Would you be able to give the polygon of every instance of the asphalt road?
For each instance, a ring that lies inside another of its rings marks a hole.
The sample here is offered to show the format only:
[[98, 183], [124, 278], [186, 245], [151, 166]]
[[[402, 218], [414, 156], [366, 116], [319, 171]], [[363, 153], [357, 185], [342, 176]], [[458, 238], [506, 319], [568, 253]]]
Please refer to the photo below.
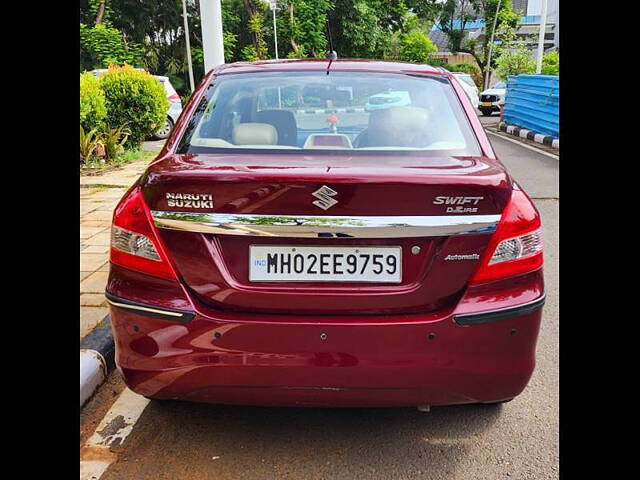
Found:
[[421, 413], [413, 408], [391, 409], [308, 409], [217, 406], [176, 402], [162, 403], [150, 402], [124, 444], [111, 450], [119, 456], [102, 477], [106, 480], [137, 479], [263, 479], [282, 478], [327, 479], [395, 479], [414, 478], [437, 479], [558, 479], [558, 363], [559, 359], [558, 274], [558, 161], [492, 135], [489, 139], [514, 177], [534, 199], [542, 215], [544, 228], [547, 301], [537, 349], [537, 366], [529, 385], [519, 397], [502, 406], [461, 406], [433, 408], [430, 413]]

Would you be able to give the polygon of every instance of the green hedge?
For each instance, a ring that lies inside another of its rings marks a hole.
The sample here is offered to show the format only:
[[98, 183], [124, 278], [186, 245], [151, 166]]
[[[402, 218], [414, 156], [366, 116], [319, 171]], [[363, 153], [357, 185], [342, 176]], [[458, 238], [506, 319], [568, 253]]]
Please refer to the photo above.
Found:
[[125, 145], [126, 148], [137, 148], [141, 145], [145, 138], [163, 125], [165, 121], [169, 105], [164, 88], [153, 76], [146, 72], [136, 70], [130, 66], [126, 65], [122, 67], [112, 66], [100, 79], [100, 86], [105, 95], [107, 112], [106, 123], [110, 128], [129, 127], [130, 133]]
[[87, 132], [93, 129], [100, 129], [103, 125], [104, 120], [107, 114], [105, 96], [100, 87], [98, 79], [90, 73], [85, 73], [80, 75], [80, 124]]

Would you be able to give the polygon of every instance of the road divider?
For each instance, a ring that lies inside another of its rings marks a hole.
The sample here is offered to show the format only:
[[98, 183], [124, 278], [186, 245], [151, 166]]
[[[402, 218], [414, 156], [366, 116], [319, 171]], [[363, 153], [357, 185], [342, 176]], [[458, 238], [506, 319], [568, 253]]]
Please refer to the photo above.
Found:
[[83, 338], [80, 344], [80, 407], [82, 407], [95, 391], [104, 381], [114, 366], [115, 345], [111, 329], [109, 316], [107, 315], [88, 335]]
[[559, 139], [554, 137], [537, 133], [533, 131], [511, 125], [507, 125], [504, 121], [498, 125], [498, 129], [503, 132], [516, 136], [537, 142], [546, 146], [559, 149]]

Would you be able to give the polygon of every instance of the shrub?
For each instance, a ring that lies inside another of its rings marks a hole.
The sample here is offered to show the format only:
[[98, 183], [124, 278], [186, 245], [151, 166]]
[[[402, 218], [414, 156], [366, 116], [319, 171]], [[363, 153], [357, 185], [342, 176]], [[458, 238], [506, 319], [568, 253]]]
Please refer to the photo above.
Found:
[[445, 59], [435, 58], [430, 57], [425, 63], [426, 63], [433, 66], [437, 66], [445, 68], [447, 68], [448, 64], [446, 60]]
[[101, 76], [100, 85], [105, 94], [107, 111], [106, 123], [111, 128], [128, 127], [130, 132], [125, 144], [126, 148], [138, 148], [145, 138], [164, 124], [169, 106], [163, 86], [153, 76], [146, 72], [135, 70], [130, 66], [126, 65], [122, 67], [109, 66], [109, 71]]
[[541, 73], [545, 75], [559, 75], [559, 55], [558, 51], [554, 51], [543, 55]]
[[111, 160], [115, 159], [117, 155], [124, 153], [124, 145], [130, 133], [130, 129], [126, 126], [122, 126], [118, 128], [107, 128], [102, 134], [102, 140], [107, 160]]
[[405, 61], [419, 63], [427, 63], [431, 54], [437, 51], [437, 48], [425, 34], [418, 30], [413, 30], [401, 36], [399, 48], [399, 59]]
[[101, 128], [107, 113], [105, 103], [105, 97], [103, 92], [100, 88], [98, 79], [90, 73], [85, 73], [80, 75], [80, 124], [84, 129], [88, 131]]
[[87, 132], [85, 130], [81, 125], [80, 128], [80, 155], [81, 161], [85, 162], [90, 159], [94, 155], [97, 148], [103, 146], [102, 141], [97, 133], [96, 129], [93, 129]]

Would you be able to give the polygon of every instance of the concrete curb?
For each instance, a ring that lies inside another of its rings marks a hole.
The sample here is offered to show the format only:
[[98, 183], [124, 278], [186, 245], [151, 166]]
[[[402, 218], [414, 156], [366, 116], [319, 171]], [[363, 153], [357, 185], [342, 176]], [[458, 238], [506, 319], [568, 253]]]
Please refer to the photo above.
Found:
[[108, 314], [88, 335], [84, 337], [80, 343], [80, 407], [82, 407], [95, 391], [104, 381], [108, 373], [115, 365], [114, 359], [115, 355], [115, 346], [110, 325], [110, 320]]
[[550, 147], [559, 149], [559, 139], [554, 137], [540, 134], [533, 131], [511, 125], [507, 125], [505, 122], [501, 122], [498, 126], [498, 130], [516, 136], [537, 142]]

